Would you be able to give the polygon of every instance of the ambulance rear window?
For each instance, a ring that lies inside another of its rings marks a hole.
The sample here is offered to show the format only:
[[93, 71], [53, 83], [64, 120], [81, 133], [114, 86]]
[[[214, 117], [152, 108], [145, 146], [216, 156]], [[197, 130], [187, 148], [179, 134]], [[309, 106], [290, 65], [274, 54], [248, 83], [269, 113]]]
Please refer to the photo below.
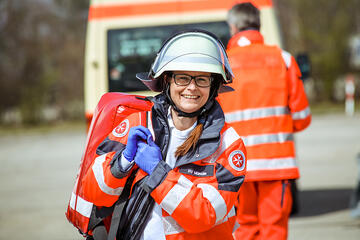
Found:
[[230, 34], [226, 22], [210, 22], [206, 23], [201, 23], [182, 25], [172, 25], [149, 27], [122, 29], [114, 29], [108, 31], [108, 63], [109, 91], [112, 92], [116, 91], [123, 92], [148, 90], [140, 81], [136, 79], [135, 74], [139, 72], [145, 72], [149, 71], [151, 64], [162, 44], [168, 37], [179, 31], [187, 29], [203, 29], [211, 32], [218, 36], [224, 44], [225, 47], [230, 37]]

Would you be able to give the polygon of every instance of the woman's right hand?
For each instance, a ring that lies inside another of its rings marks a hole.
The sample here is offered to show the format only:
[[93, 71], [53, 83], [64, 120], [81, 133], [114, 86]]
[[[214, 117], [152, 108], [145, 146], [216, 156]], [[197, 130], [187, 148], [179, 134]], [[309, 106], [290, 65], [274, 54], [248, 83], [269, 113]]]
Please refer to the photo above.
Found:
[[134, 160], [135, 155], [137, 151], [137, 145], [138, 141], [145, 141], [151, 136], [152, 138], [152, 135], [149, 129], [144, 127], [145, 126], [135, 126], [137, 127], [132, 127], [129, 132], [127, 143], [127, 144], [122, 154], [125, 158], [126, 159], [130, 162]]

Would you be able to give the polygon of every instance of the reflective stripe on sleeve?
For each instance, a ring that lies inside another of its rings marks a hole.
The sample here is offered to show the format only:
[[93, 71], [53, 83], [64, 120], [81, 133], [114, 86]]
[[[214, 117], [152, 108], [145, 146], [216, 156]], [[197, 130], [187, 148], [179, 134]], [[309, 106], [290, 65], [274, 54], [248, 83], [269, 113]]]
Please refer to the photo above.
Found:
[[223, 133], [222, 138], [221, 149], [221, 153], [227, 149], [230, 145], [237, 141], [240, 137], [237, 133], [234, 128], [230, 127]]
[[290, 53], [286, 51], [282, 50], [282, 56], [287, 68], [289, 68], [291, 64], [291, 57], [292, 57]]
[[307, 118], [310, 114], [310, 109], [311, 108], [307, 107], [306, 108], [300, 111], [292, 113], [292, 116], [293, 120], [299, 120]]
[[234, 128], [231, 127], [224, 131], [224, 132], [221, 137], [221, 142], [220, 146], [216, 152], [207, 159], [206, 159], [202, 161], [207, 162], [211, 163], [215, 162], [224, 151], [232, 144], [237, 141], [240, 137], [234, 129]]
[[220, 222], [225, 216], [227, 212], [227, 207], [225, 201], [221, 195], [216, 188], [211, 185], [207, 184], [198, 184], [197, 186], [202, 189], [204, 197], [209, 200], [210, 203], [215, 211], [216, 215], [216, 223]]
[[[70, 201], [70, 207], [77, 212], [84, 216], [88, 218], [90, 217], [93, 205], [93, 204], [78, 196], [77, 199], [77, 204], [76, 201], [76, 194], [72, 192], [71, 198]], [[75, 206], [76, 204], [76, 208], [75, 210]]]
[[193, 183], [185, 177], [181, 175], [177, 182], [171, 189], [164, 198], [160, 204], [160, 205], [170, 216], [180, 203], [190, 191], [192, 186], [193, 186]]
[[288, 141], [293, 141], [294, 139], [293, 134], [291, 133], [279, 133], [275, 134], [268, 134], [254, 135], [250, 135], [242, 138], [244, 142], [245, 146], [250, 146], [262, 144], [273, 143], [282, 143]]
[[233, 206], [230, 210], [229, 212], [224, 219], [216, 224], [217, 225], [221, 224], [229, 220], [230, 217], [234, 217], [236, 214], [235, 207]]
[[170, 216], [167, 216], [162, 218], [163, 222], [164, 231], [165, 235], [169, 235], [176, 234], [183, 232], [184, 232], [184, 230], [175, 220], [175, 219]]
[[96, 158], [94, 163], [92, 167], [92, 170], [94, 174], [96, 180], [100, 189], [105, 193], [111, 195], [115, 195], [119, 196], [121, 193], [123, 189], [123, 187], [113, 188], [110, 187], [106, 184], [104, 178], [105, 180], [104, 174], [103, 167], [102, 165], [106, 159], [106, 154], [105, 154]]
[[295, 158], [291, 157], [287, 157], [289, 158], [282, 158], [262, 159], [248, 159], [247, 164], [247, 171], [258, 170], [264, 169], [267, 170], [274, 169], [278, 169], [291, 168], [296, 167], [296, 162]]
[[278, 107], [271, 107], [261, 108], [249, 109], [231, 112], [225, 114], [225, 118], [228, 123], [240, 121], [244, 121], [262, 118], [263, 118], [286, 115], [290, 114], [289, 108], [281, 106], [276, 106]]
[[[175, 220], [175, 219], [170, 216], [162, 217], [164, 229], [164, 232], [166, 236], [168, 235], [177, 234], [185, 231]], [[221, 221], [217, 222], [216, 225], [219, 225], [228, 221], [230, 217], [234, 217], [236, 214], [234, 206], [233, 206], [226, 217]]]

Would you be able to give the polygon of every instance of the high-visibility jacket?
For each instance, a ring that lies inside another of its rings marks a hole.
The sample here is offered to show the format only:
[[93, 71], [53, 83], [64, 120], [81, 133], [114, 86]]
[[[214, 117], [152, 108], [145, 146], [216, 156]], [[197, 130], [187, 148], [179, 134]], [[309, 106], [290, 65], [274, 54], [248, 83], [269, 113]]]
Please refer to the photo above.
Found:
[[300, 78], [301, 74], [294, 58], [288, 53], [275, 46], [264, 45], [263, 37], [257, 30], [246, 30], [238, 33], [230, 39], [227, 50], [230, 63], [236, 79], [230, 85], [235, 91], [222, 94], [218, 97], [219, 102], [224, 110], [226, 121], [231, 123], [243, 139], [247, 150], [248, 158], [246, 181], [276, 180], [285, 179], [295, 179], [299, 177], [299, 173], [295, 158], [295, 150], [293, 133], [304, 129], [310, 124], [311, 120], [310, 110], [302, 82]]
[[[226, 123], [220, 105], [216, 102], [206, 118], [202, 134], [195, 149], [184, 156], [178, 158], [174, 168], [170, 168], [165, 161], [161, 161], [150, 176], [140, 169], [136, 174], [130, 197], [121, 218], [129, 218], [127, 225], [130, 229], [136, 223], [146, 224], [147, 216], [142, 216], [143, 220], [131, 216], [134, 209], [140, 212], [144, 209], [152, 209], [151, 204], [158, 203], [162, 209], [162, 218], [166, 239], [233, 239], [232, 232], [235, 221], [235, 212], [234, 205], [238, 195], [239, 188], [243, 182], [246, 169], [246, 151], [242, 140], [235, 130]], [[124, 171], [118, 163], [126, 143], [129, 128], [139, 125], [146, 116], [149, 127], [155, 137], [155, 142], [162, 151], [164, 160], [170, 139], [167, 118], [168, 105], [162, 93], [153, 99], [154, 105], [151, 112], [134, 113], [119, 124], [105, 140], [100, 145], [97, 151], [97, 157], [82, 181], [85, 198], [99, 207], [108, 207], [113, 205], [118, 198], [130, 173], [138, 168], [135, 164], [129, 171]]]

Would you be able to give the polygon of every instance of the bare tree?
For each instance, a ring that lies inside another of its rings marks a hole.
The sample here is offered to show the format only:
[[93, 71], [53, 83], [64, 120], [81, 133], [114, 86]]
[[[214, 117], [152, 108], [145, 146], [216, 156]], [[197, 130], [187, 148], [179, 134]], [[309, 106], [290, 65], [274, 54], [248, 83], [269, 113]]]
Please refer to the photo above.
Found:
[[0, 5], [0, 31], [1, 35], [0, 46], [0, 80], [1, 84], [0, 93], [0, 114], [11, 108], [20, 109], [23, 121], [32, 124], [38, 123], [41, 119], [42, 109], [46, 106], [52, 106], [65, 110], [71, 101], [82, 101], [83, 56], [87, 7], [87, 1], [81, 1], [9, 0], [1, 0]]
[[325, 90], [322, 94], [324, 99], [330, 99], [334, 81], [338, 76], [349, 71], [348, 46], [348, 42], [350, 35], [359, 30], [356, 19], [359, 14], [359, 4], [360, 0], [346, 0], [348, 1], [334, 0], [330, 1], [326, 0], [319, 0], [315, 1], [307, 0], [275, 0], [276, 5], [279, 9], [278, 13], [280, 18], [285, 40], [286, 46], [291, 52], [308, 52], [313, 65], [312, 72], [314, 79], [324, 82]]

